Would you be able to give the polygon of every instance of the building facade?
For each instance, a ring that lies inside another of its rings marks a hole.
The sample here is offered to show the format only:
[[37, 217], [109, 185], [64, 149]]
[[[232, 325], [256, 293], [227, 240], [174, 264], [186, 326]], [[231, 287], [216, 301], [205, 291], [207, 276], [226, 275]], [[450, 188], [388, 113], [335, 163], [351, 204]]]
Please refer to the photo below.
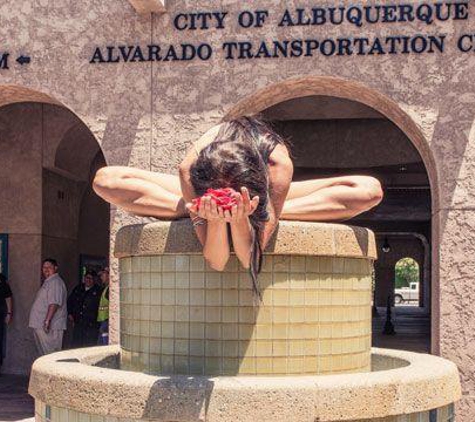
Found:
[[[475, 418], [475, 344], [473, 330], [475, 323], [475, 210], [475, 3], [467, 1], [388, 2], [290, 2], [266, 1], [250, 4], [234, 1], [205, 2], [140, 0], [22, 1], [5, 0], [0, 6], [2, 44], [0, 48], [0, 99], [1, 203], [0, 232], [3, 250], [2, 271], [7, 271], [16, 301], [15, 321], [9, 332], [6, 370], [25, 373], [35, 356], [32, 338], [27, 328], [27, 314], [39, 282], [40, 259], [53, 255], [60, 261], [62, 274], [71, 287], [78, 281], [81, 264], [103, 260], [118, 228], [137, 219], [103, 203], [91, 192], [90, 183], [96, 169], [106, 164], [131, 166], [173, 174], [191, 142], [224, 118], [260, 113], [274, 121], [293, 146], [297, 178], [364, 171], [382, 178], [387, 200], [381, 207], [354, 222], [371, 227], [379, 237], [395, 244], [408, 237], [423, 270], [422, 305], [431, 319], [431, 351], [455, 362], [461, 371], [464, 397], [458, 407], [459, 420], [470, 422]], [[381, 281], [376, 280], [376, 301], [382, 306], [391, 287], [392, 262], [404, 255], [386, 258], [383, 252], [379, 262]], [[114, 334], [118, 325], [118, 283], [114, 283], [112, 296]], [[112, 276], [116, 271], [116, 261], [111, 260]]]

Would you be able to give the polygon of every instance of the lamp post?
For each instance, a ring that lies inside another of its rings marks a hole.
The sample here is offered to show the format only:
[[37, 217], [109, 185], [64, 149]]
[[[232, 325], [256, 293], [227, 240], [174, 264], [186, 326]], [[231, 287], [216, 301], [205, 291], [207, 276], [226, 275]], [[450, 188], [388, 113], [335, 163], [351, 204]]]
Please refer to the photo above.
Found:
[[387, 302], [387, 308], [385, 325], [383, 331], [383, 335], [395, 335], [396, 333], [394, 326], [392, 322], [392, 314], [391, 299], [391, 295], [388, 295]]

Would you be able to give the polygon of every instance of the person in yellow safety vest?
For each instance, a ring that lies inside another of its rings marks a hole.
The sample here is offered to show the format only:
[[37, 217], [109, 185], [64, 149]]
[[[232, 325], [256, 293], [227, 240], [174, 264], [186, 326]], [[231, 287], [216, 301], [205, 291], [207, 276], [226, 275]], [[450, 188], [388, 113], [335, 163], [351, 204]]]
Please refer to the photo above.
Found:
[[99, 304], [97, 319], [100, 325], [99, 328], [99, 332], [98, 345], [108, 345], [109, 339], [109, 268], [105, 267], [99, 274], [104, 289], [101, 296]]

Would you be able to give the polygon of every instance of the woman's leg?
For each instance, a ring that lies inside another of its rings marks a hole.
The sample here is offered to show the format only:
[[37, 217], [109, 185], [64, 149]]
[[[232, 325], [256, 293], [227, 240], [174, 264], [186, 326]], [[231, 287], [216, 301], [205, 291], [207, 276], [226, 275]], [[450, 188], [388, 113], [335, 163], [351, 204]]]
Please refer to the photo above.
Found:
[[111, 166], [102, 168], [97, 172], [93, 184], [94, 191], [105, 200], [137, 215], [174, 219], [187, 216], [185, 205], [181, 193], [180, 182], [177, 176], [126, 167]]
[[345, 220], [353, 217], [372, 208], [381, 202], [383, 195], [380, 183], [377, 179], [367, 176], [343, 176], [330, 178], [310, 180], [299, 182], [292, 182], [281, 215], [281, 219], [313, 221]]

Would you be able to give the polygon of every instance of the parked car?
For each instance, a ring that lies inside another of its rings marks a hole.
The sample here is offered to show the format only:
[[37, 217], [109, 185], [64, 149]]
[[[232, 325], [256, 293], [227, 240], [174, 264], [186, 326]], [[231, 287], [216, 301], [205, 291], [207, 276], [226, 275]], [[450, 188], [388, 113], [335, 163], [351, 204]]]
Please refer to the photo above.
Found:
[[394, 298], [396, 306], [405, 302], [414, 301], [419, 301], [419, 282], [411, 282], [409, 287], [396, 288]]

